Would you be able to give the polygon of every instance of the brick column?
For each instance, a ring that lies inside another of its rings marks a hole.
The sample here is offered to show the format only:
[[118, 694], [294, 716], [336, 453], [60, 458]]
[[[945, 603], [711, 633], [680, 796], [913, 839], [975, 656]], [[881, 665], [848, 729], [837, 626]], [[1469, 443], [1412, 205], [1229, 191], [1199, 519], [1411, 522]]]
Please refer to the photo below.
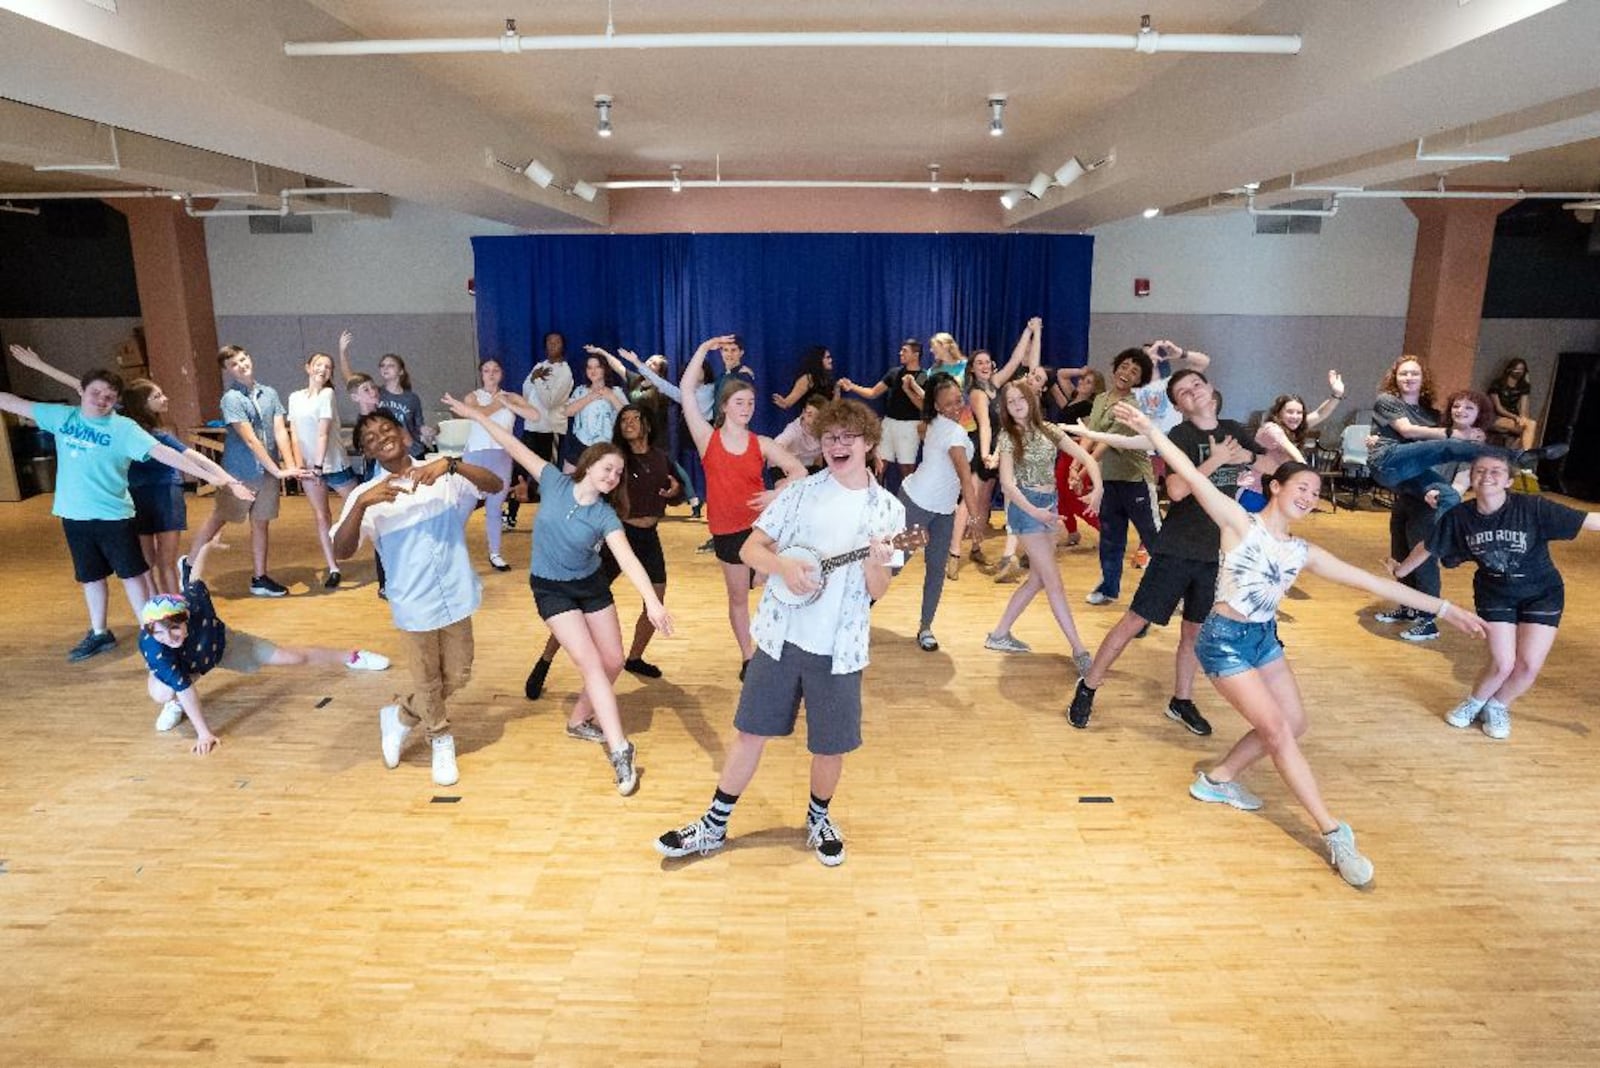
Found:
[[217, 415], [222, 382], [215, 358], [218, 345], [203, 221], [187, 216], [180, 202], [159, 198], [146, 200], [116, 199], [107, 202], [127, 217], [151, 376], [170, 398], [169, 423], [183, 431], [190, 429]]
[[1472, 386], [1485, 287], [1496, 219], [1513, 202], [1490, 200], [1406, 200], [1406, 204], [1419, 221], [1404, 342], [1405, 352], [1422, 356], [1429, 368], [1440, 401], [1453, 390]]

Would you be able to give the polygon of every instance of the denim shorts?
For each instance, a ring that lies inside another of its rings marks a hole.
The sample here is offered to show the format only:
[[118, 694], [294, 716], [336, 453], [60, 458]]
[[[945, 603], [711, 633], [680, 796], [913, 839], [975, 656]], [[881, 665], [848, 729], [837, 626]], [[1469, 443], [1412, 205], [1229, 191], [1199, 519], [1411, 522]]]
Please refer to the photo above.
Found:
[[1210, 678], [1226, 677], [1257, 669], [1283, 657], [1284, 649], [1277, 635], [1276, 622], [1242, 622], [1213, 612], [1205, 620], [1197, 637], [1195, 653], [1203, 672]]
[[321, 473], [320, 477], [325, 486], [331, 489], [338, 490], [348, 485], [352, 487], [360, 481], [355, 471], [349, 466], [338, 471]]
[[[1006, 506], [1006, 518], [1007, 528], [1012, 534], [1023, 535], [1050, 532], [1055, 527], [1040, 522], [1008, 500]], [[1054, 488], [1044, 489], [1018, 485], [1018, 490], [1032, 504], [1055, 515], [1057, 509], [1058, 496]]]

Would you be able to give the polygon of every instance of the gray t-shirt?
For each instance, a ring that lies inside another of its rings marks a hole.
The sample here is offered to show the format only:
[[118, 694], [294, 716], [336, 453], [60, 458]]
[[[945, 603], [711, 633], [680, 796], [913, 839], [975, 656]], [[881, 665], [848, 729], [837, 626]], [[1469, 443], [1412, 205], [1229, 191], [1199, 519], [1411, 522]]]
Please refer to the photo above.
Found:
[[1374, 405], [1372, 420], [1373, 431], [1378, 440], [1369, 451], [1369, 463], [1377, 463], [1390, 447], [1408, 441], [1392, 427], [1394, 422], [1403, 418], [1416, 425], [1426, 427], [1439, 426], [1438, 415], [1430, 409], [1406, 403], [1398, 395], [1390, 393], [1379, 393]]
[[574, 496], [575, 481], [548, 463], [539, 477], [540, 502], [532, 534], [533, 547], [530, 563], [530, 574], [537, 578], [559, 581], [570, 581], [588, 577], [600, 567], [600, 548], [606, 534], [623, 529], [621, 521], [612, 507], [602, 499], [587, 505], [579, 505]]

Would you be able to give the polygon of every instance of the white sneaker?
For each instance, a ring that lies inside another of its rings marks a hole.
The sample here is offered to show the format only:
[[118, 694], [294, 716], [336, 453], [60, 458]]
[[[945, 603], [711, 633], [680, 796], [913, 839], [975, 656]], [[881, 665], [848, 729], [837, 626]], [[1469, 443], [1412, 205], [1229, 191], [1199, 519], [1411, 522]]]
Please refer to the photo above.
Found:
[[1324, 839], [1329, 851], [1330, 862], [1346, 882], [1355, 887], [1364, 886], [1372, 880], [1374, 870], [1371, 861], [1357, 851], [1354, 833], [1348, 825], [1340, 822], [1335, 830], [1324, 835]]
[[403, 748], [413, 728], [400, 721], [400, 705], [388, 705], [380, 709], [380, 725], [382, 752], [385, 766], [392, 769], [398, 766]]
[[155, 721], [155, 729], [160, 732], [166, 732], [175, 728], [182, 720], [185, 714], [181, 704], [176, 700], [169, 700], [163, 706]]
[[1101, 606], [1112, 603], [1116, 598], [1106, 595], [1097, 588], [1086, 595], [1085, 599], [1087, 603], [1097, 606]]
[[1511, 732], [1511, 720], [1509, 708], [1492, 701], [1484, 705], [1482, 732], [1490, 738], [1498, 740], [1508, 739]]
[[456, 784], [459, 778], [453, 735], [443, 734], [432, 739], [432, 775], [434, 783], [440, 786], [450, 786]]
[[365, 650], [355, 650], [353, 656], [346, 661], [346, 667], [352, 670], [380, 671], [388, 669], [390, 665], [390, 660], [381, 654]]
[[1479, 717], [1482, 713], [1482, 705], [1469, 698], [1464, 700], [1444, 716], [1446, 723], [1454, 728], [1463, 729], [1470, 727]]
[[511, 570], [510, 566], [499, 553], [491, 553], [488, 558], [489, 563], [494, 570], [501, 572], [507, 572]]
[[636, 748], [630, 741], [622, 751], [608, 751], [608, 755], [613, 767], [616, 786], [618, 793], [623, 796], [629, 796], [636, 791], [638, 784], [638, 772], [634, 762]]

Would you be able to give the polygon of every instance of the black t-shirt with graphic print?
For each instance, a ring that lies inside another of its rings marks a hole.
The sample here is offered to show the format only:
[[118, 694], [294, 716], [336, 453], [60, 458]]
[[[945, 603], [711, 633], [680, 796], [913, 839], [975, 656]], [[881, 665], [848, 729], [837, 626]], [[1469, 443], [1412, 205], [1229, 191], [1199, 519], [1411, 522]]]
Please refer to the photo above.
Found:
[[[1162, 524], [1153, 552], [1192, 560], [1216, 561], [1220, 551], [1220, 530], [1192, 493], [1171, 505]], [[1203, 430], [1186, 420], [1174, 427], [1168, 436], [1197, 467], [1210, 456], [1212, 439], [1219, 442], [1230, 436], [1257, 456], [1264, 451], [1256, 442], [1248, 428], [1234, 420], [1222, 419], [1214, 429]], [[1250, 467], [1249, 463], [1224, 465], [1210, 475], [1211, 482], [1230, 497], [1236, 492], [1240, 475]]]
[[1461, 504], [1441, 516], [1427, 546], [1445, 567], [1455, 567], [1470, 559], [1479, 566], [1478, 579], [1517, 588], [1535, 589], [1560, 578], [1547, 548], [1550, 541], [1575, 539], [1582, 529], [1586, 513], [1538, 496], [1510, 493], [1501, 508], [1485, 516], [1473, 501]]

